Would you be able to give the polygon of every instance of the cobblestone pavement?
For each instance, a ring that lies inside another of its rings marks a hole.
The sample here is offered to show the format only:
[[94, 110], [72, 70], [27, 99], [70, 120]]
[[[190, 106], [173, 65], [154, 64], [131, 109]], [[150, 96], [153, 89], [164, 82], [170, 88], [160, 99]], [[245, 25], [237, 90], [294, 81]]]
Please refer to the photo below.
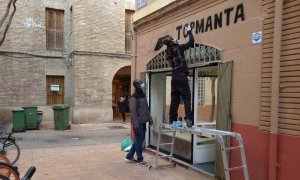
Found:
[[[43, 122], [40, 127], [40, 130], [32, 130], [14, 134], [21, 149], [21, 155], [16, 165], [17, 165], [21, 175], [24, 175], [27, 169], [31, 166], [35, 166], [37, 170], [32, 179], [33, 180], [94, 180], [118, 179], [127, 180], [137, 180], [141, 179], [146, 180], [154, 180], [158, 179], [167, 180], [171, 179], [186, 180], [200, 179], [201, 180], [208, 180], [209, 178], [203, 175], [179, 165], [174, 168], [166, 167], [155, 170], [150, 170], [146, 167], [139, 166], [138, 164], [125, 162], [124, 158], [127, 153], [120, 150], [120, 142], [126, 137], [130, 137], [130, 124], [114, 123], [91, 124], [77, 125], [72, 124], [70, 130], [60, 131], [55, 131], [52, 122]], [[144, 158], [150, 165], [154, 163], [154, 154], [149, 152], [144, 152]], [[163, 159], [159, 163], [165, 163]]]

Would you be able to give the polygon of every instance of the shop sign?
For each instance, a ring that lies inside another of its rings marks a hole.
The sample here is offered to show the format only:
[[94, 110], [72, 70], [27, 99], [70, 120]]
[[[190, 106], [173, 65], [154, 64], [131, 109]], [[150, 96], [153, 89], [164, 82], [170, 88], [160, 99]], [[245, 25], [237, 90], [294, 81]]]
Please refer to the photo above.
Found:
[[147, 5], [147, 0], [137, 0], [137, 9], [139, 9]]
[[260, 31], [252, 33], [252, 45], [259, 44], [262, 42], [262, 31]]
[[231, 7], [227, 8], [220, 12], [214, 14], [207, 17], [201, 18], [201, 17], [197, 20], [188, 23], [188, 22], [183, 25], [180, 25], [176, 27], [177, 33], [177, 39], [180, 40], [182, 34], [185, 39], [188, 36], [186, 31], [184, 27], [190, 25], [190, 26], [195, 33], [196, 34], [204, 33], [210, 31], [223, 28], [225, 26], [229, 26], [233, 23], [235, 24], [239, 22], [239, 21], [243, 21], [245, 20], [244, 7], [242, 2], [241, 4], [239, 4], [235, 7]]

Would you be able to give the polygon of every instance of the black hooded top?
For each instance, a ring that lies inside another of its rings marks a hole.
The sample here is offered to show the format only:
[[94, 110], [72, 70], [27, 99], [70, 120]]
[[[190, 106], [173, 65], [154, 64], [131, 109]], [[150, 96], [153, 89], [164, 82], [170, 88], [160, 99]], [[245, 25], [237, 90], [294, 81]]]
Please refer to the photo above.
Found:
[[166, 51], [168, 60], [170, 62], [172, 69], [172, 75], [188, 74], [188, 70], [187, 63], [185, 58], [184, 51], [188, 49], [189, 48], [194, 46], [194, 39], [193, 35], [191, 31], [188, 31], [189, 40], [187, 43], [183, 44], [179, 44], [173, 41], [168, 44], [167, 47]]

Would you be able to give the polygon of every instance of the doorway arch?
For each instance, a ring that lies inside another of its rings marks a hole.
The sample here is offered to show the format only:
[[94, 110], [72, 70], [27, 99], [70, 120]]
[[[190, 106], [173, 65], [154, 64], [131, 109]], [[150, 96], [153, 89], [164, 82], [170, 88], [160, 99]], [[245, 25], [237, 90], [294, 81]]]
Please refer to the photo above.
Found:
[[[112, 81], [112, 99], [113, 117], [113, 121], [120, 121], [121, 119], [121, 115], [119, 112], [119, 100], [121, 96], [125, 96], [127, 101], [130, 95], [131, 75], [131, 66], [127, 66], [120, 68], [115, 74]], [[127, 105], [126, 116], [130, 115], [129, 114], [129, 108]]]

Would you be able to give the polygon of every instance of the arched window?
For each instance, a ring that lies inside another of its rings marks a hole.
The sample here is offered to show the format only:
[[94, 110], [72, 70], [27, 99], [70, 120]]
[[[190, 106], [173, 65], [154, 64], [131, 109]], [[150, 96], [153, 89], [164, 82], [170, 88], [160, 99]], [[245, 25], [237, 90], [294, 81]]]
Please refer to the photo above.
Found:
[[[220, 50], [210, 46], [202, 44], [195, 44], [194, 47], [189, 49], [184, 52], [188, 63], [188, 67], [190, 68], [195, 67], [199, 67], [208, 65], [212, 63], [221, 62], [222, 60], [222, 53]], [[167, 56], [165, 51], [162, 51], [162, 52], [155, 56], [147, 65], [147, 70], [150, 71], [166, 71], [171, 70], [171, 68], [167, 60]]]

